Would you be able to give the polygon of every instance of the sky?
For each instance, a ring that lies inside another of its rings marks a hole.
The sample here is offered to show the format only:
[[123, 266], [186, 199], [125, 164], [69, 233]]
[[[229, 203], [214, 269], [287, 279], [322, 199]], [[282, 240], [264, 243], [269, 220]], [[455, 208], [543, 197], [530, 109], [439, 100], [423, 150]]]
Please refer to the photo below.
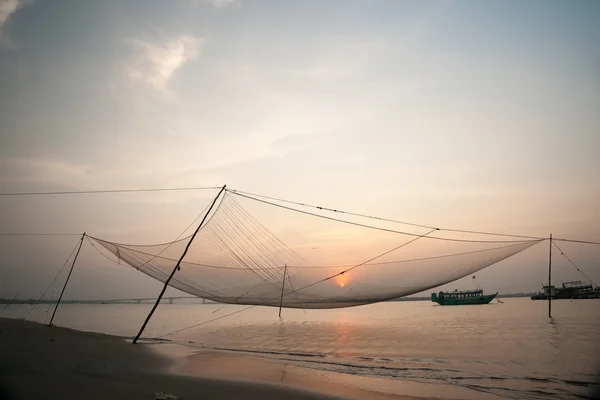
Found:
[[[595, 1], [497, 2], [463, 1], [354, 1], [147, 0], [87, 2], [59, 0], [0, 0], [0, 193], [8, 192], [221, 186], [372, 215], [444, 227], [543, 236], [554, 236], [600, 241], [600, 3]], [[133, 243], [158, 243], [172, 240], [199, 214], [216, 192], [189, 192], [64, 196], [0, 197], [0, 233], [87, 233], [111, 240]], [[41, 295], [79, 239], [3, 236], [0, 241], [2, 251], [0, 297]], [[66, 296], [86, 298], [151, 296], [160, 285], [140, 273], [96, 259], [83, 266]], [[480, 273], [487, 290], [536, 292], [546, 278], [547, 248], [539, 246]], [[600, 249], [569, 245], [572, 260], [600, 283]], [[557, 261], [557, 279], [572, 280], [581, 278], [565, 260]]]

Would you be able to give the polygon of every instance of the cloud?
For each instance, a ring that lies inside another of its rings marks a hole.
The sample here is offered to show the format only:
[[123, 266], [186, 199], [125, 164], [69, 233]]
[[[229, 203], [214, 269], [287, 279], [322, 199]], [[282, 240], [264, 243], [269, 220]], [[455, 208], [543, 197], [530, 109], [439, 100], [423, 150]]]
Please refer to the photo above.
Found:
[[86, 167], [59, 160], [43, 158], [30, 158], [0, 157], [0, 165], [4, 173], [0, 174], [0, 185], [28, 184], [32, 183], [53, 184], [63, 184], [66, 182], [77, 184], [84, 183], [89, 177], [89, 171]]
[[206, 6], [215, 8], [218, 10], [223, 10], [227, 8], [232, 8], [238, 10], [242, 4], [242, 0], [186, 0], [187, 3], [193, 7], [202, 7]]
[[[4, 157], [0, 156], [0, 192], [20, 192], [52, 190], [87, 190], [120, 189], [164, 187], [214, 186], [221, 183], [221, 177], [214, 172], [204, 169], [192, 169], [183, 165], [174, 163], [170, 166], [160, 166], [137, 163], [118, 163], [109, 167], [105, 165], [96, 165], [92, 163], [78, 163], [64, 159], [52, 158], [32, 158]], [[167, 203], [183, 202], [195, 197], [199, 194], [194, 191], [188, 192], [164, 193], [148, 198], [137, 197], [128, 201], [148, 203]]]
[[1, 31], [4, 24], [17, 9], [22, 5], [20, 0], [0, 0], [0, 37], [2, 33]]
[[131, 60], [126, 67], [126, 73], [131, 80], [143, 82], [158, 90], [166, 90], [169, 82], [177, 70], [179, 69], [186, 63], [197, 58], [201, 46], [203, 42], [202, 38], [186, 35], [178, 36], [153, 42], [145, 39], [136, 39], [131, 41], [131, 45], [135, 48], [135, 53]]
[[190, 4], [196, 6], [201, 2], [206, 3], [214, 7], [219, 9], [223, 9], [233, 5], [237, 4], [241, 1], [239, 0], [190, 0]]
[[236, 0], [207, 0], [210, 4], [217, 8], [224, 8], [233, 4], [236, 3]]

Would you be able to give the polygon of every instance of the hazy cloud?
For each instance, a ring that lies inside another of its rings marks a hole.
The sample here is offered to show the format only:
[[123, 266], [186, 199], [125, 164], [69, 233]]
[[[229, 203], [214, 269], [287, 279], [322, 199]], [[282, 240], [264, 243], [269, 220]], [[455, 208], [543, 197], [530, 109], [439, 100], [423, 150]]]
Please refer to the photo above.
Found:
[[232, 5], [238, 2], [237, 0], [205, 0], [213, 6], [217, 8], [224, 8]]
[[2, 28], [4, 24], [9, 18], [21, 5], [20, 0], [0, 0], [0, 37], [2, 34]]
[[19, 183], [60, 184], [67, 182], [75, 184], [82, 184], [88, 179], [89, 171], [83, 166], [61, 160], [44, 158], [28, 158], [0, 157], [0, 165], [6, 173], [0, 175], [0, 184], [7, 183]]
[[130, 42], [135, 50], [134, 55], [126, 67], [126, 73], [131, 80], [143, 82], [158, 90], [166, 90], [169, 82], [177, 70], [179, 69], [186, 63], [197, 58], [201, 46], [204, 41], [200, 38], [188, 35], [182, 35], [174, 37], [155, 41], [143, 39], [135, 39]]

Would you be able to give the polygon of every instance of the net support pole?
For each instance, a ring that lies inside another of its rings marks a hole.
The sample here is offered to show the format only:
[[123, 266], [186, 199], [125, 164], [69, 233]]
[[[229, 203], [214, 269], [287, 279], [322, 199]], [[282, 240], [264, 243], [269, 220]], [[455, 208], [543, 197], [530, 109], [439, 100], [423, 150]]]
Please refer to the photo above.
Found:
[[74, 267], [82, 246], [86, 233], [84, 232], [80, 240], [79, 246], [74, 258], [68, 275], [56, 305], [49, 323], [48, 326], [52, 326], [53, 320], [54, 318], [66, 288], [71, 275], [73, 271]]
[[285, 282], [287, 271], [287, 264], [285, 264], [283, 278], [281, 293], [280, 299], [279, 312], [279, 316], [281, 319], [281, 313], [282, 305], [284, 290]]
[[140, 330], [136, 336], [133, 341], [134, 345], [137, 342], [159, 304], [169, 284], [175, 273], [179, 268], [181, 263], [194, 239], [196, 235], [200, 229], [203, 225], [211, 211], [218, 199], [225, 190], [227, 185], [224, 185], [219, 192], [212, 202], [209, 208], [187, 244], [185, 249], [171, 273], [167, 280], [166, 280], [162, 289], [152, 309], [148, 315], [142, 326]]
[[552, 234], [550, 234], [549, 241], [549, 259], [548, 280], [548, 316], [550, 319], [552, 318], [551, 309], [552, 291], [551, 276], [552, 268], [551, 270], [552, 260], [552, 249], [553, 243], [552, 238]]

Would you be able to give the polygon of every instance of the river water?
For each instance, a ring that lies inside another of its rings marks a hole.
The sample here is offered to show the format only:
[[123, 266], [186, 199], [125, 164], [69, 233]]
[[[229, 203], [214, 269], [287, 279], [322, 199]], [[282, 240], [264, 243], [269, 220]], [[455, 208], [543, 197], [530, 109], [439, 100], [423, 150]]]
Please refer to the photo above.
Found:
[[[598, 374], [600, 370], [600, 300], [553, 301], [553, 320], [547, 318], [547, 302], [515, 297], [486, 305], [445, 307], [427, 301], [382, 303], [340, 310], [284, 310], [280, 319], [275, 308], [234, 306], [210, 304], [161, 304], [143, 335], [150, 338], [193, 325], [213, 321], [178, 333], [167, 335], [164, 339], [194, 347], [244, 352], [267, 358], [282, 360], [302, 366], [348, 374], [449, 385], [516, 399], [577, 399], [594, 398], [592, 393], [600, 393]], [[82, 330], [129, 336], [134, 336], [151, 308], [151, 304], [113, 305], [66, 305], [60, 306], [54, 324]], [[27, 305], [12, 305], [6, 310], [0, 310], [0, 317], [22, 318], [31, 308]], [[50, 306], [38, 305], [28, 315], [27, 320], [45, 321]]]

